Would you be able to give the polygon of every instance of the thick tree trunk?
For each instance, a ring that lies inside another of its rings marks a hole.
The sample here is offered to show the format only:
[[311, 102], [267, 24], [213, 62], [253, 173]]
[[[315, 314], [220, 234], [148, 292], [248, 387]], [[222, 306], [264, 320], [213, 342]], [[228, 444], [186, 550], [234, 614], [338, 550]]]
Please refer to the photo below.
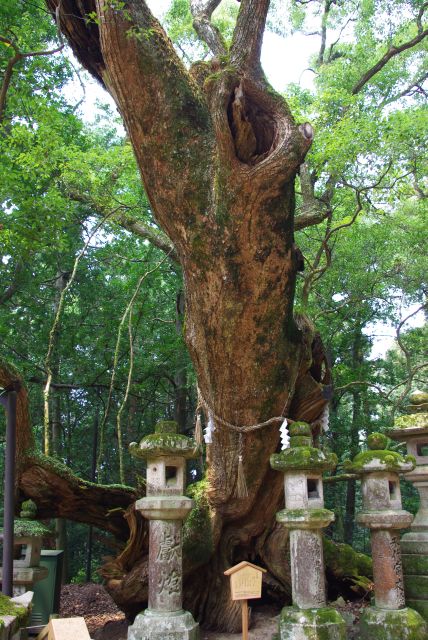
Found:
[[[188, 73], [157, 20], [152, 15], [144, 0], [128, 0], [125, 11], [118, 10], [105, 0], [63, 0], [59, 5], [59, 18], [62, 29], [82, 63], [106, 86], [116, 101], [131, 140], [153, 212], [174, 245], [183, 269], [186, 301], [186, 339], [197, 374], [206, 415], [216, 426], [208, 453], [208, 490], [212, 543], [212, 556], [202, 572], [191, 574], [190, 608], [206, 621], [221, 628], [236, 628], [236, 608], [229, 600], [227, 581], [222, 579], [223, 570], [235, 562], [260, 555], [276, 577], [284, 573], [263, 546], [273, 528], [275, 513], [282, 500], [282, 477], [269, 469], [269, 457], [277, 448], [279, 422], [258, 430], [248, 430], [242, 437], [242, 451], [249, 497], [236, 498], [239, 435], [233, 427], [253, 426], [280, 415], [314, 422], [327, 402], [320, 365], [313, 328], [304, 318], [293, 318], [294, 289], [299, 256], [294, 243], [294, 177], [313, 139], [310, 125], [297, 126], [284, 100], [269, 87], [260, 68], [260, 51], [269, 0], [242, 0], [229, 55], [195, 66]], [[131, 589], [115, 577], [107, 584], [117, 600], [132, 599]], [[99, 20], [85, 20], [85, 14], [96, 11]], [[59, 0], [46, 0], [54, 11]], [[215, 30], [209, 32], [221, 49]]]

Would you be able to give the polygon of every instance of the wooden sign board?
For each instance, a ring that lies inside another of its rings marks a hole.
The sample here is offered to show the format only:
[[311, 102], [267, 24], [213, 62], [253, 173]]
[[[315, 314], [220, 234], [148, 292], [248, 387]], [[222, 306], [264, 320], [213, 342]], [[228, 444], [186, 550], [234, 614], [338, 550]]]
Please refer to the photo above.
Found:
[[261, 596], [262, 584], [262, 575], [266, 570], [248, 562], [244, 561], [224, 572], [225, 575], [229, 575], [231, 579], [231, 584], [232, 600], [244, 600], [262, 597]]
[[52, 619], [49, 623], [39, 634], [36, 640], [91, 640], [85, 621], [83, 617], [76, 617], [74, 618], [64, 618]]

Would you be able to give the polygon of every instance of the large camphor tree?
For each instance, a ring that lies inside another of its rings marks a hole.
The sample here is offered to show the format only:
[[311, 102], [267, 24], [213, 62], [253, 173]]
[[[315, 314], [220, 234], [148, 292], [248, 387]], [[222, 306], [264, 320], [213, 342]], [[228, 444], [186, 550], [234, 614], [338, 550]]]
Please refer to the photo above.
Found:
[[[284, 99], [270, 87], [261, 68], [260, 55], [270, 0], [242, 0], [229, 45], [210, 18], [222, 0], [190, 1], [195, 30], [213, 56], [187, 68], [144, 0], [121, 2], [109, 0], [48, 0], [48, 5], [79, 61], [113, 95], [132, 143], [153, 214], [169, 239], [162, 248], [181, 264], [185, 287], [185, 336], [196, 372], [205, 418], [216, 426], [207, 453], [207, 482], [194, 491], [199, 506], [188, 525], [186, 571], [186, 604], [198, 617], [220, 628], [233, 628], [240, 613], [230, 601], [227, 583], [221, 579], [224, 569], [245, 558], [256, 559], [267, 567], [274, 583], [288, 584], [284, 532], [275, 526], [275, 513], [282, 501], [282, 476], [269, 470], [269, 456], [278, 448], [280, 420], [269, 422], [271, 418], [283, 416], [316, 424], [330, 398], [330, 375], [321, 341], [306, 315], [293, 313], [296, 277], [303, 259], [294, 241], [294, 232], [331, 218], [331, 193], [338, 179], [335, 175], [324, 176], [324, 192], [319, 199], [314, 196], [314, 179], [303, 162], [315, 135], [310, 124], [296, 121]], [[47, 459], [27, 457], [19, 478], [22, 491], [37, 500], [41, 514], [75, 517], [110, 531], [120, 539], [127, 533], [119, 507], [131, 505], [137, 494], [122, 488], [92, 487], [52, 467]], [[132, 537], [120, 556], [103, 570], [110, 592], [125, 609], [137, 611], [146, 597], [147, 534], [131, 509], [128, 515]], [[395, 57], [422, 42], [427, 33], [421, 24], [425, 5], [415, 3], [413, 25], [372, 64], [362, 63], [341, 109], [344, 116], [354, 97]], [[319, 66], [338, 51], [326, 52], [325, 24], [334, 2], [324, 3]], [[238, 457], [242, 457], [249, 496], [237, 495]], [[295, 178], [299, 172], [304, 205], [295, 217]], [[2, 384], [7, 385], [13, 375], [3, 375]], [[263, 428], [238, 430], [268, 422]], [[62, 497], [54, 511], [55, 493]], [[32, 450], [28, 438], [22, 449]]]

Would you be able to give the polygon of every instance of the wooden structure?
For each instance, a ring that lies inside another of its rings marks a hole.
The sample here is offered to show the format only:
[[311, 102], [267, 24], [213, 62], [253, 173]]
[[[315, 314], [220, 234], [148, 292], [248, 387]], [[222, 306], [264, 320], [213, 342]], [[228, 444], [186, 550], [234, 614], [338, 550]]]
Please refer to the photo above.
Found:
[[262, 589], [262, 575], [266, 570], [251, 563], [243, 560], [242, 562], [225, 571], [223, 575], [230, 576], [230, 581], [232, 600], [236, 601], [240, 600], [242, 609], [242, 636], [243, 640], [248, 640], [248, 599], [260, 598]]
[[39, 634], [36, 640], [91, 640], [85, 621], [83, 617], [75, 617], [73, 618], [65, 618], [51, 619], [49, 623]]

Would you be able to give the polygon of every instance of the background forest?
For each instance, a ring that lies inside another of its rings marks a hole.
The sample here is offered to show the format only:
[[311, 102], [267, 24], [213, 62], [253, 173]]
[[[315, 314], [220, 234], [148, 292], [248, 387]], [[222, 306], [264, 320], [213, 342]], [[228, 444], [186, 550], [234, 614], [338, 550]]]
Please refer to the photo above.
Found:
[[[85, 480], [139, 486], [144, 471], [128, 454], [128, 444], [151, 432], [158, 418], [177, 419], [182, 432], [192, 433], [196, 403], [195, 377], [183, 339], [184, 312], [181, 270], [174, 251], [152, 217], [130, 144], [111, 108], [100, 106], [93, 124], [88, 125], [71, 90], [84, 75], [63, 43], [42, 0], [3, 0], [0, 11], [0, 358], [17, 367], [29, 391], [32, 423], [40, 451], [58, 458]], [[311, 89], [289, 84], [285, 96], [298, 121], [310, 121], [316, 137], [298, 178], [297, 215], [313, 215], [315, 224], [296, 231], [296, 242], [303, 255], [304, 270], [299, 273], [296, 312], [309, 315], [320, 332], [332, 366], [333, 392], [330, 408], [330, 427], [323, 440], [342, 460], [356, 455], [366, 434], [391, 428], [394, 415], [405, 410], [410, 389], [426, 388], [426, 335], [427, 254], [424, 233], [427, 218], [426, 147], [427, 116], [425, 82], [428, 76], [422, 23], [426, 2], [397, 0], [393, 2], [293, 0], [285, 13], [281, 2], [273, 3], [269, 28], [278, 34], [317, 32], [319, 50], [309, 62], [314, 79]], [[101, 557], [115, 553], [112, 540], [103, 532], [69, 522], [57, 523], [60, 547], [68, 548], [67, 580], [95, 579]], [[359, 496], [356, 481], [328, 483], [327, 504], [337, 515], [332, 537], [368, 552], [364, 533], [352, 525]], [[169, 33], [187, 62], [201, 55], [192, 30], [188, 2], [174, 0], [166, 16]], [[403, 48], [390, 57], [363, 92], [354, 83], [393, 44]], [[215, 20], [227, 38], [239, 5], [233, 0], [225, 3]], [[415, 497], [407, 487], [406, 507], [413, 511]], [[386, 349], [382, 333], [394, 331], [395, 338]], [[4, 414], [0, 414], [0, 440], [4, 447]], [[198, 465], [192, 476], [200, 479], [203, 470]]]

